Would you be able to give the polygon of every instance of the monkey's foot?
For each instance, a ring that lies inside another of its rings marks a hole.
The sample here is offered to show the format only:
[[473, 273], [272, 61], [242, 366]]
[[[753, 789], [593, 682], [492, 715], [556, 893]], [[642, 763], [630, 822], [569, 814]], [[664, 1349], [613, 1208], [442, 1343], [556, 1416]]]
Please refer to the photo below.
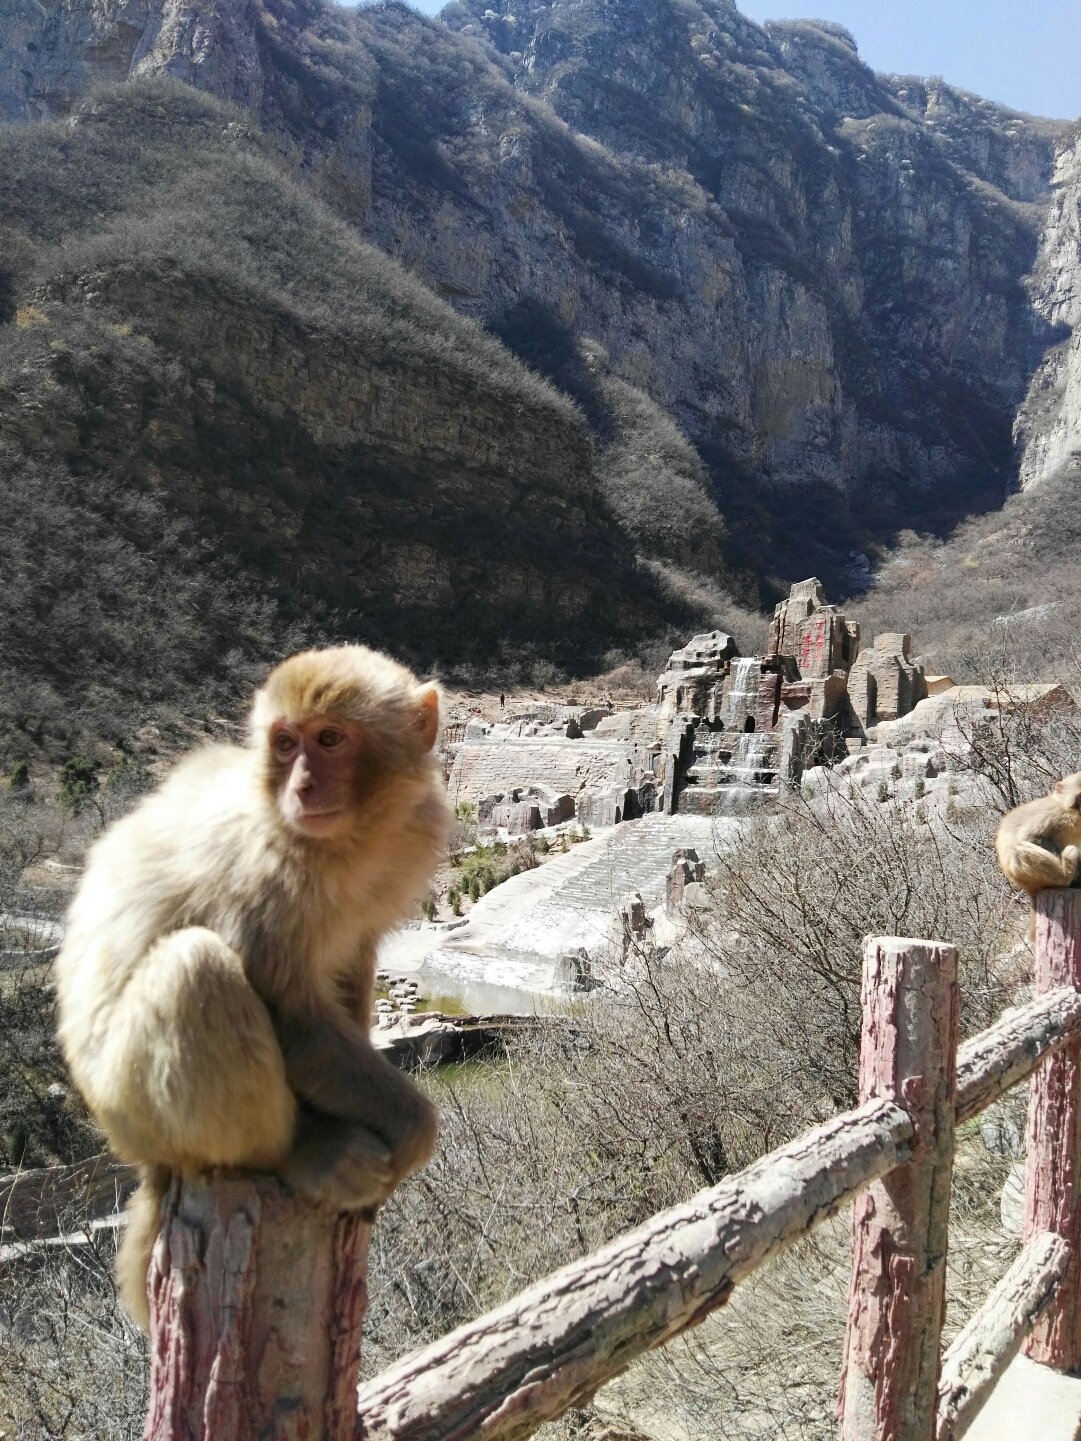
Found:
[[302, 1124], [295, 1149], [279, 1170], [283, 1179], [296, 1190], [321, 1203], [344, 1210], [376, 1207], [387, 1198], [395, 1184], [390, 1150], [375, 1133], [363, 1126], [325, 1120], [307, 1120]]

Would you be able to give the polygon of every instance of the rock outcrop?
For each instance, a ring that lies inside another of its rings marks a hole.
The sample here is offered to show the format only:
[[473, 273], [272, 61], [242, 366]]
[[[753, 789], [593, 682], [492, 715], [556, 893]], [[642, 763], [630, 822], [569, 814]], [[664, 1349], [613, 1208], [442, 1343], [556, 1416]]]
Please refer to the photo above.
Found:
[[1039, 256], [1032, 283], [1035, 308], [1051, 328], [1053, 344], [1039, 366], [1015, 424], [1022, 487], [1032, 486], [1070, 466], [1081, 472], [1081, 134], [1058, 155], [1052, 182], [1052, 199], [1041, 236]]

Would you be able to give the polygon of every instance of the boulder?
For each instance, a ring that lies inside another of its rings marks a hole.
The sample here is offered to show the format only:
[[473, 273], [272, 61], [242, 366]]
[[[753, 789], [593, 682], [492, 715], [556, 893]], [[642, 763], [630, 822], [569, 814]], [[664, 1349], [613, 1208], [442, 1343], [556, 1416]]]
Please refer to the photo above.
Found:
[[882, 721], [893, 721], [908, 714], [927, 697], [927, 687], [922, 664], [910, 658], [911, 638], [905, 633], [885, 633], [876, 636], [872, 647], [861, 651], [851, 668], [848, 678], [848, 693], [855, 724], [864, 731]]

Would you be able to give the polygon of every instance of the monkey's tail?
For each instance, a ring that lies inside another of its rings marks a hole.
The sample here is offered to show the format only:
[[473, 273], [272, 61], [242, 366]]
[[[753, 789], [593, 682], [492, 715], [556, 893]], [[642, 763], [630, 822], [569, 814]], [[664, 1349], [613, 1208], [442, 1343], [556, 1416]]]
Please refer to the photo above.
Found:
[[145, 1331], [149, 1328], [149, 1307], [147, 1284], [151, 1255], [160, 1227], [161, 1204], [168, 1190], [171, 1173], [167, 1167], [153, 1165], [139, 1166], [139, 1185], [127, 1204], [127, 1221], [116, 1257], [117, 1280], [122, 1300], [135, 1322]]

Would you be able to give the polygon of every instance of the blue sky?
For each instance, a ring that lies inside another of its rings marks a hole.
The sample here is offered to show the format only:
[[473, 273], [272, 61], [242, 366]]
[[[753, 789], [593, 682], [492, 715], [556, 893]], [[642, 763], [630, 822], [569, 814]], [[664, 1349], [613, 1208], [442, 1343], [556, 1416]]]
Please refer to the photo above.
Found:
[[[832, 19], [852, 30], [864, 60], [875, 69], [926, 76], [939, 75], [955, 85], [1014, 108], [1047, 117], [1070, 118], [1081, 116], [1081, 4], [1074, 0], [925, 0], [786, 0], [737, 0], [740, 10], [753, 19], [806, 17]], [[421, 0], [415, 7], [426, 13], [438, 13], [443, 1]]]

